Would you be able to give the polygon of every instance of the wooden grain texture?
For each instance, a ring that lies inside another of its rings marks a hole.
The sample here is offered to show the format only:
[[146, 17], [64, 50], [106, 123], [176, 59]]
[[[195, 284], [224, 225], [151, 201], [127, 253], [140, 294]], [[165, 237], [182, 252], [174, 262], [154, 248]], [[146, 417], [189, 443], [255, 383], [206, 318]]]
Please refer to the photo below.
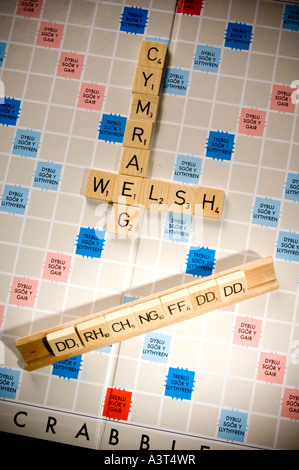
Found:
[[149, 154], [150, 154], [149, 150], [138, 149], [127, 147], [123, 147], [122, 151], [121, 160], [119, 168], [119, 173], [130, 176], [136, 176], [144, 178], [146, 174], [149, 158]]
[[46, 338], [49, 345], [52, 351], [55, 356], [62, 356], [68, 351], [77, 352], [82, 346], [81, 342], [78, 336], [77, 332], [73, 326], [69, 327], [47, 334]]
[[123, 204], [114, 203], [112, 209], [107, 229], [109, 233], [113, 233], [122, 237], [134, 237], [136, 233], [139, 229], [139, 222], [140, 208], [132, 205], [131, 206]]
[[167, 202], [170, 184], [169, 182], [161, 180], [149, 179], [145, 178], [143, 182], [141, 194], [139, 200], [139, 204], [144, 207], [148, 209], [165, 210], [167, 209]]
[[158, 328], [163, 325], [163, 323], [167, 315], [165, 313], [163, 307], [159, 298], [157, 298], [152, 300], [146, 301], [140, 304], [133, 306], [132, 309], [135, 315], [139, 329], [144, 331], [143, 332], [147, 331], [147, 329], [150, 323], [155, 322], [156, 327]]
[[143, 120], [155, 123], [157, 118], [158, 107], [159, 101], [159, 96], [143, 94], [144, 93], [133, 93], [132, 96], [131, 106], [129, 115], [129, 119], [136, 120]]
[[112, 200], [112, 196], [115, 182], [116, 174], [114, 173], [101, 170], [94, 169], [90, 169], [88, 175], [85, 191], [85, 197], [102, 200], [110, 202]]
[[237, 301], [244, 294], [246, 294], [247, 290], [247, 286], [246, 277], [243, 271], [239, 271], [234, 273], [222, 276], [216, 279], [221, 301], [225, 302], [229, 299], [233, 299]]
[[199, 186], [196, 191], [194, 215], [200, 215], [204, 217], [208, 217], [218, 219], [221, 217], [224, 199], [224, 190], [205, 187]]
[[194, 311], [188, 289], [184, 288], [169, 294], [163, 295], [160, 298], [163, 307], [166, 315], [175, 317], [179, 317], [182, 315], [190, 314], [194, 312]]
[[118, 310], [111, 313], [107, 313], [105, 316], [105, 321], [113, 338], [117, 338], [121, 341], [122, 337], [128, 333], [129, 335], [133, 332], [139, 330], [132, 308], [128, 306], [120, 306]]
[[133, 120], [127, 119], [126, 126], [123, 141], [123, 146], [132, 148], [148, 150], [150, 145], [153, 126], [152, 122], [141, 120]]
[[99, 317], [88, 321], [85, 321], [76, 326], [76, 329], [81, 341], [84, 346], [88, 346], [92, 344], [98, 348], [103, 347], [110, 344], [111, 334], [105, 321], [103, 317]]
[[192, 215], [197, 215], [219, 219], [222, 213], [224, 197], [224, 191], [220, 189], [204, 187], [149, 178], [143, 178], [141, 174], [146, 170], [150, 151], [128, 147], [124, 147], [119, 173], [114, 173], [106, 171], [93, 169], [89, 170], [85, 193], [86, 197], [122, 204], [139, 206], [149, 209], [153, 209]]
[[119, 204], [130, 205], [138, 205], [139, 200], [141, 192], [143, 179], [139, 178], [140, 177], [118, 174], [116, 176], [112, 197], [112, 201]]
[[170, 182], [169, 189], [167, 200], [168, 211], [177, 213], [184, 214], [194, 215], [195, 211], [196, 186], [192, 185], [182, 184]]
[[166, 43], [154, 41], [143, 40], [141, 44], [139, 54], [138, 61], [138, 65], [151, 67], [154, 68], [163, 69], [165, 62], [168, 47]]
[[137, 66], [136, 68], [134, 80], [132, 88], [132, 93], [143, 93], [149, 95], [153, 95], [158, 96], [160, 92], [161, 83], [162, 77], [162, 70], [143, 66]]
[[[71, 327], [75, 327], [85, 322], [117, 312], [124, 308], [131, 307], [134, 312], [134, 307], [155, 300], [183, 289], [188, 289], [195, 286], [199, 287], [202, 282], [203, 285], [212, 280], [216, 280], [221, 277], [235, 273], [244, 272], [246, 279], [247, 289], [237, 300], [241, 301], [270, 292], [278, 288], [278, 282], [276, 278], [273, 261], [272, 257], [264, 257], [224, 271], [205, 278], [201, 281], [197, 280], [178, 286], [172, 288], [162, 292], [148, 296], [142, 299], [138, 299], [123, 306], [116, 306], [110, 309], [81, 318], [72, 321], [34, 334], [16, 339], [15, 344], [21, 355], [24, 361], [25, 366], [28, 371], [37, 369], [71, 357], [91, 351], [98, 347], [93, 344], [80, 347], [75, 354], [73, 352], [69, 352], [64, 355], [58, 356], [54, 355], [46, 339], [47, 335], [65, 328]], [[201, 314], [209, 312], [215, 309], [214, 304], [210, 305], [208, 303], [205, 307], [191, 312], [176, 316], [167, 316], [163, 322], [164, 327], [170, 325], [176, 322], [189, 319]], [[157, 322], [153, 314], [153, 320], [149, 319], [144, 329], [136, 328], [125, 331], [121, 338], [122, 341], [143, 333], [157, 329]], [[235, 303], [236, 298], [228, 298], [226, 302], [219, 302], [216, 307], [217, 308]], [[112, 344], [121, 340], [116, 337], [112, 337], [108, 344]], [[159, 329], [162, 325], [162, 321], [159, 321]]]
[[220, 297], [216, 280], [210, 280], [208, 281], [199, 283], [193, 286], [188, 289], [192, 304], [194, 310], [200, 310], [208, 306], [212, 306], [216, 309], [218, 304], [220, 304]]

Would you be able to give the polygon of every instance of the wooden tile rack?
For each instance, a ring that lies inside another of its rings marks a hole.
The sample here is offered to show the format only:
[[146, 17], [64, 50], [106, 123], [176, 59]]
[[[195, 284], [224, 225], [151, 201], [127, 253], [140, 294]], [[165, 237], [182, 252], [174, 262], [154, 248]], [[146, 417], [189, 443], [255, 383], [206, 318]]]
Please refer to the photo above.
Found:
[[198, 315], [275, 290], [278, 286], [272, 257], [264, 257], [210, 276], [202, 279], [198, 279], [153, 295], [88, 316], [15, 340], [15, 344], [23, 359], [27, 370], [31, 371], [71, 357], [91, 351], [157, 329], [167, 326], [179, 321], [190, 319]]

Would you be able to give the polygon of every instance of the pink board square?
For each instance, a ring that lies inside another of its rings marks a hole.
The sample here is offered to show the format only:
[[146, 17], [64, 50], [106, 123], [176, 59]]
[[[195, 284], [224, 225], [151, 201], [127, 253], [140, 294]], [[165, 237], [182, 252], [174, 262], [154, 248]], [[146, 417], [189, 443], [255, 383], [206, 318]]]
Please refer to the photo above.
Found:
[[57, 76], [67, 78], [71, 78], [80, 79], [83, 68], [84, 59], [84, 55], [75, 53], [62, 51], [60, 56], [58, 65]]
[[59, 48], [61, 43], [62, 37], [63, 37], [64, 25], [55, 23], [47, 22], [41, 22], [37, 37], [37, 42], [35, 43], [39, 46], [57, 48]]
[[60, 282], [67, 282], [69, 273], [70, 273], [71, 263], [72, 258], [70, 255], [48, 252], [46, 258], [44, 266], [43, 275], [43, 279]]
[[11, 304], [24, 307], [33, 307], [34, 303], [37, 293], [38, 281], [23, 277], [14, 277], [10, 293], [9, 302]]
[[239, 124], [238, 132], [244, 134], [255, 136], [262, 136], [263, 134], [266, 122], [265, 123], [266, 115], [266, 111], [256, 109], [248, 108], [242, 108], [240, 117]]
[[286, 360], [286, 356], [278, 354], [265, 352], [261, 352], [260, 358], [258, 366], [258, 370], [257, 379], [268, 382], [282, 384], [285, 371]]
[[236, 321], [233, 339], [233, 343], [241, 345], [241, 346], [258, 347], [261, 335], [262, 320], [248, 317], [237, 316]]
[[104, 99], [105, 91], [105, 86], [94, 84], [86, 83], [82, 83], [81, 88], [79, 93], [78, 106], [80, 108], [84, 108], [84, 109], [100, 111], [102, 107]]
[[272, 110], [283, 112], [295, 113], [295, 103], [292, 102], [292, 94], [296, 89], [288, 86], [280, 85], [273, 85], [271, 97], [270, 108]]
[[43, 3], [43, 0], [19, 0], [18, 3], [17, 11], [17, 15], [33, 18], [39, 18], [40, 16], [41, 11]]
[[294, 389], [286, 388], [284, 392], [283, 400], [282, 401], [282, 405], [281, 416], [284, 417], [297, 420], [299, 419], [299, 390]]
[[235, 312], [236, 306], [236, 304], [232, 304], [230, 305], [221, 307], [221, 310], [231, 312]]

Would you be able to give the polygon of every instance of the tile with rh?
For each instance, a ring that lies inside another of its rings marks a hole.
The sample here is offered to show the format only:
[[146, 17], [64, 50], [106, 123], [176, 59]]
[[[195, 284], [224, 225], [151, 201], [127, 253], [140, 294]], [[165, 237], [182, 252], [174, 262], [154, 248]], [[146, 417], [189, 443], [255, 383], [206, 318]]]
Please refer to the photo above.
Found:
[[155, 123], [157, 116], [159, 101], [159, 96], [143, 94], [144, 93], [133, 93], [132, 98], [129, 119], [136, 120], [145, 120], [150, 122]]
[[131, 307], [125, 307], [119, 309], [119, 310], [105, 315], [105, 321], [113, 338], [117, 337], [120, 341], [123, 336], [131, 333], [133, 334], [139, 330], [138, 325]]
[[114, 203], [113, 205], [109, 221], [108, 220], [107, 232], [115, 234], [119, 238], [134, 237], [139, 230], [139, 221], [140, 209], [139, 207], [123, 205]]
[[170, 183], [165, 181], [145, 178], [143, 182], [142, 188], [139, 200], [139, 205], [148, 209], [163, 210], [167, 210], [167, 201]]
[[151, 138], [153, 125], [152, 122], [132, 120], [128, 119], [126, 125], [123, 141], [123, 146], [126, 147], [148, 150], [150, 145]]
[[86, 346], [94, 345], [99, 348], [110, 344], [111, 335], [109, 330], [103, 317], [99, 317], [76, 325], [76, 329], [83, 344]]
[[191, 185], [181, 184], [171, 182], [169, 186], [169, 191], [167, 201], [168, 211], [177, 213], [194, 215], [194, 208], [196, 192], [196, 187]]
[[199, 310], [207, 308], [214, 305], [215, 309], [220, 300], [220, 296], [218, 290], [217, 284], [215, 280], [210, 280], [208, 281], [201, 282], [195, 285], [188, 288], [191, 300], [194, 310]]
[[119, 204], [130, 205], [137, 205], [138, 203], [142, 187], [142, 178], [135, 176], [130, 176], [121, 174], [117, 174], [115, 182], [112, 197], [112, 201]]
[[103, 170], [90, 169], [89, 172], [85, 190], [85, 197], [97, 199], [106, 201], [110, 202], [112, 199], [113, 190], [116, 176], [116, 174], [111, 172], [101, 171]]
[[49, 345], [55, 356], [61, 356], [65, 355], [69, 353], [73, 353], [77, 350], [80, 350], [82, 347], [82, 345], [74, 327], [67, 327], [52, 333], [47, 334], [46, 338]]
[[154, 328], [160, 328], [167, 325], [167, 317], [161, 304], [159, 298], [157, 298], [152, 300], [146, 301], [137, 305], [133, 306], [132, 309], [135, 315], [139, 328], [144, 331]]
[[210, 188], [199, 186], [196, 190], [194, 215], [200, 215], [206, 217], [214, 218], [218, 219], [221, 217], [223, 205], [224, 195], [224, 190], [218, 189]]
[[142, 93], [150, 95], [154, 95], [158, 96], [159, 95], [162, 77], [162, 70], [143, 66], [137, 66], [136, 68], [134, 80], [132, 88], [132, 93]]
[[168, 47], [166, 43], [145, 40], [141, 43], [138, 60], [138, 65], [141, 65], [161, 69], [163, 69], [165, 62]]
[[234, 301], [238, 301], [247, 291], [247, 284], [246, 277], [243, 271], [238, 271], [231, 274], [226, 275], [215, 278], [218, 286], [220, 297], [223, 302]]
[[174, 292], [161, 297], [160, 298], [163, 307], [166, 314], [172, 316], [177, 317], [194, 312], [190, 297], [187, 288], [185, 288]]
[[119, 173], [122, 174], [132, 176], [145, 177], [150, 153], [149, 150], [138, 149], [127, 147], [123, 147], [122, 152], [121, 160], [119, 168]]

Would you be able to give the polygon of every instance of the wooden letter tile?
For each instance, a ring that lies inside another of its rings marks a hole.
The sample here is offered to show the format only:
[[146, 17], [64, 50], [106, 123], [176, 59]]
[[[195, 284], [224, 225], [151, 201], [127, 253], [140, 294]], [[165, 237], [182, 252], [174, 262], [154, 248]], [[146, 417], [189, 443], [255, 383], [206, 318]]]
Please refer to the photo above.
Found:
[[151, 95], [159, 95], [162, 76], [162, 70], [143, 66], [137, 66], [136, 69], [132, 90], [133, 93], [143, 93]]
[[243, 271], [239, 271], [234, 273], [218, 277], [216, 280], [217, 282], [221, 300], [224, 302], [231, 301], [237, 301], [241, 297], [247, 292], [247, 286], [246, 277]]
[[195, 215], [201, 215], [207, 217], [219, 219], [221, 216], [223, 204], [224, 196], [224, 190], [203, 187], [199, 186], [197, 188], [195, 200], [195, 212], [194, 210]]
[[55, 332], [47, 334], [46, 338], [49, 345], [55, 356], [61, 356], [65, 355], [69, 353], [74, 353], [74, 351], [82, 349], [82, 345], [74, 327], [67, 327]]
[[194, 312], [189, 294], [186, 288], [177, 291], [173, 293], [162, 296], [160, 299], [163, 306], [164, 310], [167, 315], [176, 316], [180, 316], [185, 314], [189, 314]]
[[112, 201], [119, 204], [132, 205], [137, 205], [139, 200], [140, 195], [142, 186], [142, 179], [138, 177], [119, 174], [117, 174], [112, 197]]
[[133, 93], [130, 111], [129, 119], [136, 120], [145, 120], [150, 122], [155, 123], [157, 116], [158, 107], [159, 101], [159, 96], [149, 95], [144, 94], [140, 93]]
[[108, 224], [107, 229], [109, 233], [113, 233], [119, 235], [119, 238], [126, 237], [134, 237], [139, 229], [139, 220], [140, 208], [133, 206], [128, 206], [120, 204], [113, 204], [112, 210]]
[[192, 304], [195, 311], [212, 306], [217, 309], [216, 304], [220, 302], [220, 298], [218, 290], [216, 280], [211, 280], [209, 281], [205, 281], [188, 288], [191, 299]]
[[113, 338], [114, 337], [118, 337], [121, 342], [121, 337], [131, 333], [139, 329], [133, 311], [131, 307], [125, 307], [117, 311], [106, 315], [105, 316], [105, 320], [108, 327]]
[[168, 47], [166, 43], [150, 41], [143, 40], [141, 44], [138, 61], [138, 65], [142, 65], [162, 69], [164, 65]]
[[154, 328], [158, 328], [162, 327], [166, 319], [166, 315], [159, 299], [157, 298], [137, 305], [132, 307], [132, 309], [135, 315], [138, 325], [141, 330], [145, 330]]
[[143, 182], [141, 194], [139, 200], [139, 205], [143, 207], [158, 210], [167, 210], [167, 201], [170, 183], [160, 180], [149, 179], [145, 178]]
[[89, 171], [88, 178], [85, 190], [85, 197], [93, 198], [110, 202], [112, 199], [113, 190], [116, 176], [116, 174], [99, 170], [91, 169]]
[[168, 198], [167, 201], [168, 211], [173, 212], [184, 214], [188, 214], [193, 215], [194, 213], [194, 209], [196, 190], [197, 187], [183, 184], [171, 183], [170, 182]]
[[143, 149], [147, 150], [149, 147], [152, 133], [153, 123], [145, 121], [140, 121], [132, 120], [128, 119], [126, 125], [123, 141], [123, 147], [129, 147], [134, 148]]
[[76, 329], [82, 342], [86, 346], [95, 345], [100, 348], [101, 347], [109, 344], [111, 337], [110, 332], [103, 317], [99, 317], [82, 323], [81, 323], [76, 326]]
[[149, 158], [149, 150], [136, 149], [128, 147], [123, 147], [121, 160], [119, 169], [119, 173], [126, 175], [132, 176], [145, 177]]

